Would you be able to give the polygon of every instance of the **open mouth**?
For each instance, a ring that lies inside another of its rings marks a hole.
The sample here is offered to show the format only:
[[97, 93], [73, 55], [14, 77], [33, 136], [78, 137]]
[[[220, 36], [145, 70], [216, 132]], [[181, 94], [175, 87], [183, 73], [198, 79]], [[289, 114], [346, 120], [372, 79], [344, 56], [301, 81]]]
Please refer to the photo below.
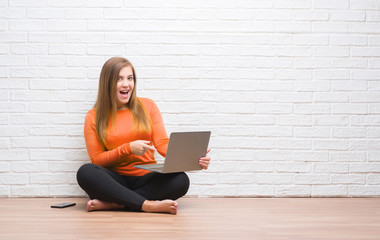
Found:
[[120, 91], [121, 96], [123, 97], [127, 97], [129, 92], [129, 90], [125, 91]]

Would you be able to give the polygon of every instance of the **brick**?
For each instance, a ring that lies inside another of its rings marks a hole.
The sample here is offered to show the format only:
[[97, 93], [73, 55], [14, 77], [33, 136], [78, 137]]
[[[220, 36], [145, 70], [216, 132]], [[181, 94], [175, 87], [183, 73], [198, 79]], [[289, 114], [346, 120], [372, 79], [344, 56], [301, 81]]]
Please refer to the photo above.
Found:
[[302, 137], [306, 138], [311, 137], [328, 138], [331, 136], [330, 132], [331, 132], [330, 128], [324, 127], [318, 127], [312, 126], [314, 127], [295, 127], [293, 131], [294, 131], [294, 136], [297, 137]]
[[26, 104], [22, 103], [15, 102], [11, 102], [7, 101], [8, 102], [3, 101], [5, 102], [0, 102], [0, 112], [16, 113], [25, 112], [26, 108]]
[[275, 192], [274, 196], [277, 197], [296, 197], [294, 196], [301, 197], [310, 197], [311, 195], [311, 186], [301, 186], [290, 185], [286, 186], [275, 186]]
[[294, 62], [294, 67], [297, 69], [313, 69], [326, 68], [330, 68], [331, 66], [331, 60], [329, 59], [320, 59], [307, 58], [303, 59], [295, 59]]
[[[281, 9], [277, 9], [273, 10], [259, 11], [255, 12], [254, 16], [253, 16], [255, 20], [262, 21], [277, 21], [275, 20], [284, 21], [288, 21], [292, 19], [292, 12]], [[251, 19], [252, 17], [252, 13], [250, 14], [248, 14], [252, 11], [248, 11], [247, 13], [248, 15], [246, 19]], [[240, 14], [232, 13], [238, 15]]]
[[312, 81], [304, 82], [298, 81], [300, 82], [295, 82], [294, 87], [295, 91], [312, 92], [322, 92], [329, 91], [331, 87], [329, 86], [331, 85], [329, 81]]
[[27, 40], [27, 35], [26, 33], [10, 32], [0, 32], [0, 42], [6, 43], [10, 42], [15, 43], [25, 43]]
[[330, 19], [333, 21], [356, 21], [361, 22], [366, 20], [366, 13], [363, 11], [336, 11], [338, 12], [334, 12], [330, 13]]
[[139, 19], [139, 12], [134, 9], [122, 8], [105, 8], [103, 9], [104, 13], [104, 19]]
[[265, 150], [259, 151], [261, 150], [257, 150], [255, 151], [257, 156], [256, 158], [261, 161], [288, 161], [292, 159], [292, 151], [290, 150], [270, 150], [272, 151]]
[[[69, 33], [71, 32], [67, 33], [67, 42], [70, 43], [98, 43], [99, 41], [104, 39], [104, 34], [102, 33], [87, 32], [79, 33]], [[83, 55], [85, 51], [85, 47], [83, 46], [80, 51], [84, 52], [83, 53]], [[70, 45], [63, 45], [65, 46], [61, 46], [61, 48], [70, 47]]]
[[277, 8], [282, 8], [299, 9], [304, 9], [302, 8], [309, 9], [311, 6], [310, 1], [294, 0], [275, 0], [274, 3], [274, 7]]
[[310, 162], [326, 162], [330, 159], [328, 159], [328, 154], [327, 152], [323, 152], [317, 151], [319, 152], [312, 151], [314, 152], [306, 152], [298, 151], [293, 154], [293, 159], [294, 161], [298, 161], [305, 162], [303, 161]]
[[343, 173], [348, 173], [349, 169], [348, 164], [346, 163], [316, 163], [314, 166], [314, 172], [319, 173], [340, 173], [345, 174]]
[[25, 18], [26, 14], [26, 9], [18, 8], [3, 8], [1, 9], [0, 10], [0, 17], [3, 19], [20, 19]]
[[380, 79], [378, 77], [380, 73], [380, 70], [352, 70], [351, 77], [354, 80], [376, 80]]
[[380, 10], [380, 8], [377, 2], [376, 1], [368, 0], [351, 0], [350, 3], [350, 8], [352, 9], [369, 10]]
[[257, 136], [262, 137], [290, 137], [293, 135], [291, 127], [263, 127], [259, 129], [258, 130]]
[[380, 104], [369, 104], [368, 107], [368, 113], [371, 114], [380, 114]]
[[292, 112], [292, 106], [289, 104], [257, 104], [256, 112], [260, 114], [287, 114]]
[[10, 20], [9, 23], [9, 29], [12, 31], [36, 31], [46, 31], [47, 29], [47, 22], [43, 20]]
[[12, 197], [44, 197], [48, 196], [48, 186], [30, 185], [26, 185], [28, 186], [12, 186], [12, 191], [11, 189], [12, 195]]
[[276, 145], [278, 149], [304, 150], [310, 150], [312, 146], [311, 141], [309, 140], [302, 140], [284, 139], [280, 139], [279, 141], [278, 139]]
[[[350, 49], [351, 53], [351, 56], [358, 57], [379, 57], [380, 55], [380, 48], [374, 47], [354, 47]], [[380, 25], [379, 26], [380, 28]]]
[[27, 11], [27, 16], [31, 18], [40, 19], [61, 19], [65, 18], [65, 11], [64, 9], [52, 8], [29, 8]]
[[74, 149], [85, 148], [85, 143], [83, 138], [71, 137], [59, 138], [55, 138], [55, 137], [49, 139], [49, 146], [52, 148], [69, 148]]
[[333, 104], [332, 107], [332, 114], [366, 114], [367, 112], [367, 108], [366, 104]]
[[89, 31], [119, 31], [124, 28], [124, 23], [118, 20], [92, 20], [88, 23], [87, 27]]
[[378, 185], [380, 182], [380, 175], [378, 174], [368, 174], [367, 179], [367, 184], [372, 185]]
[[287, 22], [283, 21], [285, 22], [276, 22], [275, 28], [275, 32], [286, 33], [300, 33], [311, 32], [312, 28], [312, 24], [307, 22]]
[[315, 47], [314, 50], [314, 56], [319, 57], [348, 57], [350, 54], [350, 49], [347, 47], [340, 47], [334, 46], [336, 47]]
[[11, 195], [10, 187], [8, 186], [0, 186], [0, 197], [10, 197]]
[[102, 18], [103, 14], [103, 10], [101, 9], [95, 9], [83, 8], [79, 8], [77, 9], [71, 9], [67, 11], [66, 12], [66, 18], [69, 19], [97, 19]]
[[311, 173], [312, 166], [311, 163], [277, 163], [275, 166], [277, 172], [294, 173]]
[[53, 32], [58, 31], [65, 31], [63, 32], [70, 31], [85, 31], [87, 27], [86, 22], [85, 20], [70, 20], [64, 19], [66, 20], [48, 20], [47, 26], [48, 30]]
[[327, 184], [331, 184], [330, 175], [318, 174], [295, 174], [294, 177], [294, 183], [298, 185], [301, 184], [311, 184], [316, 185]]
[[82, 189], [77, 185], [79, 184], [74, 184], [70, 185], [63, 185], [49, 186], [49, 196], [52, 197], [63, 197], [67, 196], [76, 197], [82, 197], [86, 196], [86, 195]]
[[334, 35], [330, 36], [330, 44], [334, 46], [363, 46], [367, 45], [368, 39], [366, 36], [343, 34], [341, 35]]
[[365, 138], [366, 136], [366, 129], [364, 128], [334, 128], [333, 131], [333, 137], [342, 138]]
[[294, 106], [294, 113], [297, 114], [315, 115], [322, 114], [330, 114], [331, 110], [331, 109], [330, 105], [324, 104], [315, 104], [311, 106], [310, 105], [298, 104]]
[[375, 68], [373, 69], [380, 68], [380, 59], [369, 59], [368, 62], [369, 68]]
[[[317, 92], [313, 93], [313, 99], [315, 103], [330, 103], [332, 102], [337, 103], [342, 102], [340, 103], [345, 103], [349, 102], [349, 93], [343, 92], [336, 92], [338, 89], [343, 91], [347, 91], [349, 90], [345, 89], [345, 84], [340, 81], [339, 82], [340, 84], [335, 84], [333, 81], [332, 88], [332, 89], [336, 91], [332, 92], [327, 92], [329, 93], [321, 92]], [[353, 88], [357, 89], [357, 87], [355, 85]], [[339, 86], [342, 84], [343, 85], [344, 86]]]
[[366, 180], [366, 179], [365, 175], [345, 174], [335, 174], [331, 176], [331, 183], [336, 184], [364, 184]]
[[380, 171], [380, 164], [376, 163], [364, 163], [358, 164], [352, 163], [354, 164], [350, 164], [350, 172], [355, 173], [379, 173]]
[[378, 103], [378, 101], [380, 98], [380, 93], [352, 93], [351, 100], [354, 103]]
[[350, 78], [350, 72], [346, 70], [338, 70], [324, 69], [322, 70], [315, 70], [315, 79], [318, 80], [346, 80]]
[[61, 33], [47, 32], [45, 33], [30, 33], [28, 34], [28, 38], [29, 42], [34, 43], [56, 43], [54, 44], [61, 43], [65, 43], [66, 41], [66, 33]]
[[48, 67], [53, 66], [61, 66], [65, 64], [65, 59], [64, 57], [56, 56], [29, 56], [28, 58], [30, 67], [31, 66], [44, 66]]
[[341, 140], [342, 141], [334, 140], [313, 140], [313, 149], [316, 150], [348, 150], [349, 144], [349, 143], [350, 142]]
[[313, 1], [313, 7], [317, 9], [340, 9], [338, 10], [344, 9], [348, 9], [349, 7], [349, 0], [337, 0], [332, 2], [328, 0], [315, 0], [317, 1]]
[[44, 0], [29, 1], [27, 0], [9, 0], [9, 6], [22, 7], [42, 7], [46, 6], [46, 1]]
[[329, 15], [327, 12], [323, 11], [315, 10], [317, 11], [309, 10], [296, 10], [294, 11], [293, 12], [293, 19], [295, 20], [299, 20], [320, 21], [324, 21], [328, 20], [329, 16]]
[[22, 68], [16, 67], [15, 68], [11, 68], [11, 77], [20, 78], [24, 77], [31, 78], [42, 78], [47, 77], [47, 72], [48, 72], [46, 68], [34, 67], [27, 67]]
[[376, 91], [380, 91], [380, 81], [371, 81], [368, 83], [369, 87], [368, 85], [368, 90], [371, 92]]
[[29, 106], [29, 112], [34, 113], [62, 113], [66, 112], [67, 107], [66, 103], [30, 103]]
[[287, 57], [311, 57], [312, 55], [312, 48], [310, 47], [304, 47], [297, 46], [293, 47], [279, 47], [278, 50], [278, 55], [282, 57], [282, 56]]
[[48, 0], [48, 6], [59, 7], [83, 7], [83, 0], [74, 0], [68, 1], [52, 0]]
[[311, 196], [314, 197], [347, 197], [348, 193], [348, 186], [344, 186], [328, 185], [324, 186], [322, 185], [318, 185], [316, 186], [312, 186], [312, 192]]
[[2, 161], [6, 160], [7, 161], [27, 160], [29, 159], [28, 151], [26, 150], [17, 150], [11, 149], [13, 150], [5, 149], [0, 149], [0, 160]]
[[346, 116], [315, 116], [313, 120], [313, 124], [317, 126], [347, 126], [349, 122], [349, 118]]
[[313, 22], [312, 25], [312, 32], [319, 33], [346, 33], [348, 30], [348, 25], [347, 23], [343, 23], [325, 22]]
[[366, 21], [373, 22], [371, 21], [375, 22], [379, 22], [380, 21], [380, 17], [377, 11], [366, 11]]
[[291, 70], [281, 70], [281, 69], [277, 71], [277, 78], [280, 80], [293, 80], [291, 81], [297, 80], [301, 80], [303, 81], [312, 79], [312, 71], [310, 70], [302, 70], [298, 69], [297, 71]]
[[279, 126], [311, 126], [312, 124], [312, 120], [311, 116], [277, 116], [276, 119], [275, 124]]
[[0, 184], [5, 185], [16, 185], [27, 184], [28, 182], [28, 174], [20, 173], [2, 173], [0, 176]]
[[47, 55], [48, 53], [48, 46], [37, 45], [17, 44], [18, 45], [13, 45], [11, 46], [11, 50], [10, 52], [17, 55]]
[[380, 195], [380, 191], [378, 187], [376, 186], [364, 186], [356, 185], [352, 185], [348, 187], [348, 195], [354, 197], [359, 197], [357, 196], [363, 197], [367, 197], [376, 196]]
[[4, 162], [0, 162], [0, 173], [4, 173], [9, 172], [11, 168], [10, 167], [10, 163]]
[[287, 92], [292, 90], [293, 89], [293, 85], [291, 82], [283, 81], [259, 81], [256, 88], [259, 91], [276, 91]]
[[19, 173], [32, 173], [47, 172], [48, 170], [48, 162], [15, 162], [11, 164], [12, 172]]
[[64, 172], [68, 173], [70, 172], [72, 173], [77, 171], [83, 164], [82, 162], [74, 161], [67, 161], [63, 163], [61, 162], [50, 162], [49, 165], [49, 170], [54, 173], [59, 173]]
[[258, 173], [257, 175], [256, 173], [257, 180], [259, 184], [290, 184], [292, 181], [292, 175], [290, 174], [282, 173], [284, 174], [264, 173]]
[[69, 183], [69, 181], [70, 175], [69, 175], [66, 173], [59, 173], [61, 174], [55, 173], [43, 173], [45, 174], [39, 173], [31, 173], [30, 176], [30, 183], [33, 184], [39, 184], [43, 185], [48, 184], [56, 184], [54, 185], [60, 184], [64, 184]]
[[123, 5], [123, 1], [121, 0], [114, 0], [108, 1], [106, 4], [104, 1], [98, 0], [85, 0], [85, 7], [106, 7], [104, 8], [113, 7], [121, 7]]
[[43, 137], [38, 138], [34, 137], [33, 138], [29, 137], [12, 137], [12, 147], [15, 148], [44, 148], [49, 146], [49, 142], [47, 138], [41, 138]]
[[2, 127], [0, 125], [0, 137], [9, 137], [22, 136], [26, 136], [28, 132], [26, 127], [13, 127], [12, 126]]
[[352, 126], [378, 126], [380, 123], [380, 116], [353, 116], [351, 122], [352, 122]]
[[327, 35], [312, 35], [312, 36], [304, 34], [298, 34], [294, 36], [294, 43], [295, 45], [308, 46], [327, 46], [329, 43], [329, 36]]

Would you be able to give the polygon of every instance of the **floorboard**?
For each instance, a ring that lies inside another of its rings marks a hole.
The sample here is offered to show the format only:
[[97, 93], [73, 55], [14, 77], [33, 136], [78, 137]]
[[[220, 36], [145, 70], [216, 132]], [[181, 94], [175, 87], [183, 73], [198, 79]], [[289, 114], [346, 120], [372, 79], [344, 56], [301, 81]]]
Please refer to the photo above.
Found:
[[[115, 211], [95, 212], [86, 212], [85, 207], [88, 199], [82, 198], [20, 198], [12, 199], [0, 199], [0, 239], [8, 240], [29, 239], [43, 240], [78, 239], [82, 240], [119, 239], [253, 239], [277, 240], [298, 239], [343, 239], [347, 240], [360, 239], [380, 239], [380, 198], [183, 198], [179, 200], [178, 215]], [[76, 202], [76, 206], [63, 209], [52, 209], [49, 205], [68, 201]]]

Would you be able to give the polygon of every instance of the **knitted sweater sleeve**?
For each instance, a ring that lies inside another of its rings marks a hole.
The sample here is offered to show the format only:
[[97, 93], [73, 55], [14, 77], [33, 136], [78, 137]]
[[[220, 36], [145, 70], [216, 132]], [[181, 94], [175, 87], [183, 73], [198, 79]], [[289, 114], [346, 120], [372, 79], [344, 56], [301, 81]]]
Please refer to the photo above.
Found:
[[95, 111], [89, 111], [86, 116], [85, 120], [84, 129], [84, 134], [86, 145], [87, 151], [92, 163], [105, 167], [111, 167], [116, 165], [123, 161], [123, 157], [132, 154], [131, 148], [130, 147], [130, 143], [125, 143], [112, 150], [107, 150], [100, 142], [97, 135], [95, 125]]

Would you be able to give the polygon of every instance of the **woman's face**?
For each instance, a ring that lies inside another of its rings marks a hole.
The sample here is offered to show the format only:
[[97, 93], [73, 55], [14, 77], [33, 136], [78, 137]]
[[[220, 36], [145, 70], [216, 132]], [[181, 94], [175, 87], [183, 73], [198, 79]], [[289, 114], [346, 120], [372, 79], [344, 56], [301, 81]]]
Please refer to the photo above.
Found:
[[129, 102], [134, 86], [134, 79], [133, 72], [131, 66], [128, 66], [124, 67], [120, 70], [116, 88], [118, 110], [122, 110], [127, 108], [127, 105], [125, 105]]

